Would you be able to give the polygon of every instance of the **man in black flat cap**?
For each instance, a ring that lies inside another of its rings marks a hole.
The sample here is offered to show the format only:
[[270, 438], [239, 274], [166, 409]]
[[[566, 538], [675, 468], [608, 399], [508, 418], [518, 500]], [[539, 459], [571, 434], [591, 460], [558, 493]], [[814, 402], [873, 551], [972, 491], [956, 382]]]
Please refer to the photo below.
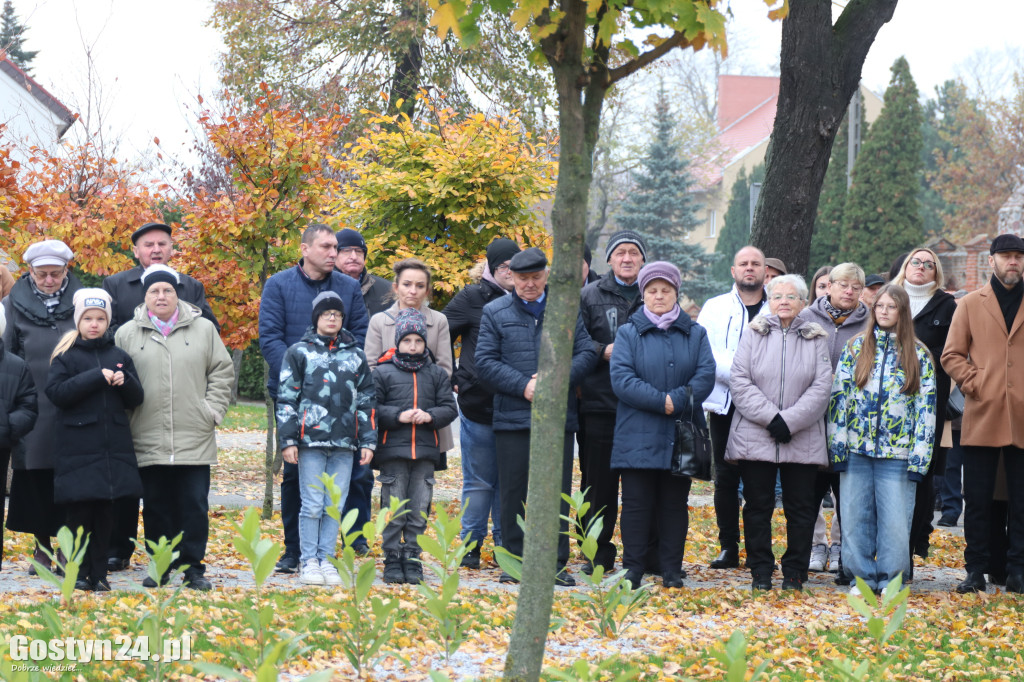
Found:
[[[478, 376], [483, 385], [494, 393], [493, 427], [498, 466], [502, 546], [512, 554], [522, 557], [524, 535], [516, 520], [523, 513], [527, 495], [530, 448], [531, 413], [538, 368], [540, 339], [547, 300], [548, 260], [539, 248], [529, 248], [513, 256], [510, 261], [514, 290], [511, 294], [490, 302], [484, 307], [475, 356]], [[578, 316], [574, 340], [570, 376], [570, 385], [563, 452], [562, 493], [570, 493], [575, 431], [578, 427], [574, 389], [595, 366], [597, 354], [592, 340]], [[564, 519], [559, 536], [556, 585], [571, 586], [576, 582], [564, 569], [569, 557], [569, 543]], [[512, 577], [503, 572], [500, 582], [515, 582]], [[561, 514], [566, 517], [570, 511], [563, 501]]]
[[[109, 276], [103, 281], [102, 286], [110, 295], [113, 302], [109, 334], [113, 334], [122, 325], [133, 319], [135, 308], [144, 302], [145, 293], [141, 280], [143, 271], [149, 266], [157, 263], [168, 265], [174, 251], [170, 227], [163, 223], [149, 222], [138, 228], [131, 236], [133, 244], [132, 251], [139, 264], [129, 270]], [[115, 501], [113, 528], [109, 546], [108, 571], [116, 571], [128, 569], [135, 547], [132, 540], [137, 534], [139, 503], [138, 498], [121, 498]], [[206, 299], [204, 286], [198, 280], [179, 272], [180, 281], [177, 294], [179, 298], [200, 308], [203, 317], [211, 321], [219, 330], [219, 324]]]

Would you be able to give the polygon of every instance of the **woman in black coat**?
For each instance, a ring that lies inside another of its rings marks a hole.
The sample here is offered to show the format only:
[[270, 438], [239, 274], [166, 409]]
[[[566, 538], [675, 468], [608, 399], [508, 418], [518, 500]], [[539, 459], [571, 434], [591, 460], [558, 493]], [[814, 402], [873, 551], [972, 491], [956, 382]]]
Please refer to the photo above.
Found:
[[81, 527], [89, 542], [76, 588], [108, 592], [110, 588], [106, 578], [108, 545], [112, 528], [114, 500], [123, 497], [140, 497], [143, 492], [126, 411], [142, 404], [143, 390], [130, 356], [115, 345], [108, 332], [112, 299], [103, 289], [82, 289], [74, 295], [76, 329], [64, 336], [54, 351], [45, 394], [59, 410], [56, 432], [54, 499], [67, 508], [67, 525], [74, 531]]
[[944, 349], [953, 315], [957, 306], [955, 297], [943, 290], [944, 277], [941, 263], [936, 253], [930, 249], [922, 247], [911, 251], [905, 259], [893, 282], [903, 287], [909, 294], [916, 338], [927, 347], [933, 357], [936, 373], [936, 412], [937, 420], [931, 465], [923, 480], [918, 483], [910, 535], [911, 553], [927, 558], [929, 549], [929, 536], [933, 529], [932, 523], [935, 503], [934, 475], [945, 475], [946, 450], [940, 446], [944, 418], [951, 387], [951, 380], [939, 361]]

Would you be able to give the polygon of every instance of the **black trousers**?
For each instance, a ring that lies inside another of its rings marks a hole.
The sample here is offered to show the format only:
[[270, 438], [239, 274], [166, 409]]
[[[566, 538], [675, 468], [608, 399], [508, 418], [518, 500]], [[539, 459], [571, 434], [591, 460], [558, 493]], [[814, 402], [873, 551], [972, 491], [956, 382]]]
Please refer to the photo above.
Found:
[[86, 578], [92, 581], [105, 580], [107, 576], [107, 562], [111, 529], [113, 525], [115, 502], [110, 500], [71, 502], [65, 505], [67, 513], [67, 525], [75, 536], [79, 527], [83, 527], [83, 539], [88, 537], [88, 543], [79, 574], [79, 578]]
[[586, 455], [581, 454], [581, 460], [584, 464], [587, 494], [585, 499], [590, 503], [590, 509], [582, 520], [585, 529], [594, 518], [600, 518], [603, 524], [601, 532], [598, 537], [597, 550], [594, 561], [608, 570], [612, 569], [616, 556], [616, 547], [612, 539], [618, 515], [619, 481], [619, 472], [610, 468], [615, 425], [615, 415], [610, 413], [598, 413], [581, 416], [586, 436], [581, 452], [585, 449]]
[[[524, 515], [527, 495], [530, 451], [530, 430], [525, 430], [511, 431], [495, 431], [495, 443], [499, 476], [500, 510], [502, 537], [502, 546], [512, 554], [522, 558], [524, 531], [517, 522], [517, 516]], [[573, 432], [566, 432], [563, 442], [561, 491], [566, 494], [570, 493], [572, 473], [574, 436]], [[558, 567], [564, 567], [569, 560], [569, 543], [567, 522], [563, 519], [560, 523], [560, 533], [557, 550]], [[562, 501], [560, 511], [562, 516], [567, 517], [570, 511], [568, 503]]]
[[910, 551], [912, 556], [916, 554], [924, 558], [928, 556], [930, 545], [930, 535], [933, 530], [936, 486], [936, 472], [945, 473], [947, 448], [938, 447], [933, 450], [933, 456], [928, 470], [921, 481], [917, 483], [914, 512], [912, 517], [910, 535]]
[[180, 555], [171, 568], [188, 564], [187, 573], [202, 576], [205, 571], [204, 561], [209, 533], [209, 515], [210, 465], [157, 465], [139, 468], [144, 493], [143, 520], [146, 540], [158, 541], [161, 536], [171, 540], [180, 533], [184, 535], [176, 548]]
[[819, 467], [814, 465], [742, 461], [738, 463], [743, 483], [745, 503], [743, 512], [745, 545], [747, 554], [747, 564], [753, 575], [770, 576], [774, 569], [774, 557], [772, 549], [772, 517], [775, 506], [775, 486], [777, 474], [781, 478], [783, 506], [786, 521], [787, 545], [781, 563], [784, 576], [806, 580], [814, 530], [820, 499], [815, 493]]
[[1000, 451], [1003, 455], [1007, 483], [1008, 503], [1006, 570], [1008, 574], [1024, 573], [1024, 449], [1013, 447], [994, 448], [990, 447], [964, 446], [965, 454], [963, 480], [965, 508], [964, 514], [965, 562], [967, 571], [991, 574], [994, 569], [998, 575], [1000, 566], [992, 566], [993, 552], [991, 537], [993, 522], [993, 496]]
[[299, 559], [300, 555], [298, 523], [299, 512], [301, 507], [301, 496], [299, 486], [298, 465], [284, 462], [282, 480], [280, 488], [281, 513], [284, 536], [284, 555]]
[[719, 530], [718, 538], [721, 549], [737, 551], [740, 539], [739, 522], [739, 489], [740, 477], [738, 467], [725, 461], [725, 457], [732, 417], [735, 412], [734, 404], [726, 415], [721, 415], [711, 412], [708, 416], [708, 424], [714, 459], [714, 504], [717, 523]]
[[622, 505], [620, 526], [623, 544], [622, 564], [628, 571], [643, 574], [649, 563], [648, 556], [650, 537], [656, 525], [658, 536], [658, 562], [663, 578], [681, 573], [688, 526], [688, 496], [692, 480], [687, 477], [674, 476], [664, 470], [624, 469], [620, 471], [622, 486]]
[[140, 498], [126, 497], [113, 500], [113, 518], [108, 553], [109, 558], [122, 560], [130, 559], [136, 547], [133, 540], [137, 536], [139, 515]]

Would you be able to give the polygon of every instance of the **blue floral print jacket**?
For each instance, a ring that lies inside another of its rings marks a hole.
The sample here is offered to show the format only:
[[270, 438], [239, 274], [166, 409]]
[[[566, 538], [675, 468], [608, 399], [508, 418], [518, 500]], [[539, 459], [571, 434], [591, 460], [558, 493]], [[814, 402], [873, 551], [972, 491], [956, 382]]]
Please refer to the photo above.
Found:
[[827, 436], [830, 460], [836, 472], [847, 469], [850, 453], [856, 453], [867, 457], [906, 460], [909, 479], [920, 481], [929, 468], [935, 435], [935, 401], [936, 381], [934, 364], [926, 348], [918, 343], [917, 352], [921, 378], [919, 392], [907, 395], [900, 392], [905, 380], [904, 370], [900, 367], [895, 334], [875, 329], [876, 355], [872, 375], [863, 389], [857, 387], [854, 378], [855, 366], [864, 338], [857, 336], [843, 349], [836, 369], [827, 416]]

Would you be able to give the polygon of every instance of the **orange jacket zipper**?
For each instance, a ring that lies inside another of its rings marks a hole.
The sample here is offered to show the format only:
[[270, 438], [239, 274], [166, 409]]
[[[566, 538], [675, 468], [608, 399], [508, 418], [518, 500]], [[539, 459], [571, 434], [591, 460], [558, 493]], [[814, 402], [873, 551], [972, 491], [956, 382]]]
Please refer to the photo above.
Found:
[[[411, 458], [416, 461], [416, 425], [413, 421], [412, 428]], [[414, 395], [413, 410], [418, 409], [418, 393], [417, 372], [412, 372], [414, 383]]]

